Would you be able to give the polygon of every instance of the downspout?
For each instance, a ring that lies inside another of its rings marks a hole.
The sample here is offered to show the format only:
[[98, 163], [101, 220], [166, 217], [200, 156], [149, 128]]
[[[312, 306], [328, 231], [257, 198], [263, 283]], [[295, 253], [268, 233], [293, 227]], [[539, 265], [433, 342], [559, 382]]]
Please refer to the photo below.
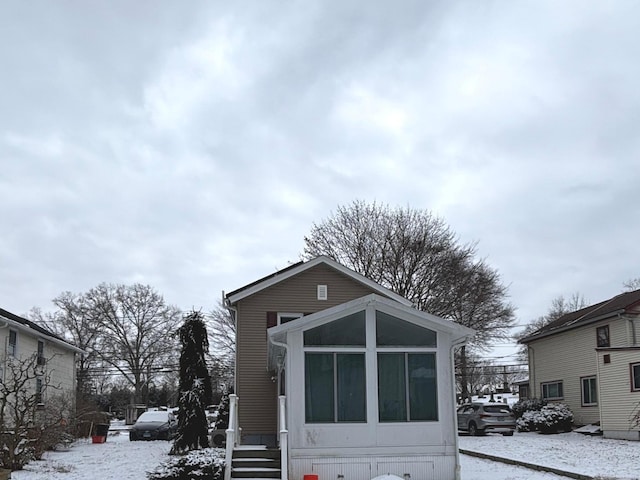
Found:
[[[289, 451], [288, 440], [288, 423], [285, 417], [288, 416], [288, 411], [286, 407], [286, 396], [279, 396], [278, 411], [278, 438], [280, 447], [281, 463], [281, 480], [288, 480]], [[269, 341], [274, 345], [283, 348], [285, 352], [283, 366], [288, 360], [288, 345], [270, 338]], [[282, 367], [276, 363], [276, 366], [279, 374]], [[286, 375], [286, 381], [288, 381], [290, 375]], [[288, 391], [285, 384], [285, 393]]]
[[466, 336], [456, 342], [452, 342], [450, 349], [450, 363], [452, 383], [453, 388], [451, 389], [453, 393], [452, 404], [452, 410], [453, 424], [455, 429], [453, 433], [455, 456], [455, 480], [461, 480], [461, 468], [459, 456], [459, 442], [457, 430], [457, 401], [456, 390], [455, 367], [455, 358], [454, 349], [459, 346], [465, 344], [472, 336]]

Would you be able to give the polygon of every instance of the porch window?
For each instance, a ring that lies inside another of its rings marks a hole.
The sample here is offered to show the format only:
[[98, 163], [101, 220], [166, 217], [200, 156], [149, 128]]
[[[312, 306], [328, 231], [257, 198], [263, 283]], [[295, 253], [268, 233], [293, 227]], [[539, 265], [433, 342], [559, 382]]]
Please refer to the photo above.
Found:
[[546, 400], [554, 400], [563, 399], [563, 381], [555, 381], [553, 382], [547, 382], [541, 384], [542, 398]]
[[379, 418], [380, 422], [428, 421], [438, 419], [437, 398], [437, 381], [435, 353], [403, 353], [378, 353], [378, 396]]
[[590, 377], [585, 377], [581, 378], [582, 404], [582, 406], [593, 406], [597, 405], [597, 384], [595, 375]]
[[305, 417], [307, 423], [365, 422], [366, 416], [365, 353], [316, 353], [306, 352], [305, 357]]
[[404, 347], [408, 346], [417, 347], [436, 347], [436, 332], [397, 318], [380, 311], [376, 311], [376, 342], [378, 347]]
[[640, 391], [640, 363], [630, 364], [631, 382], [631, 390], [634, 391]]
[[304, 332], [304, 346], [343, 346], [365, 347], [366, 341], [365, 310], [353, 314], [305, 331]]

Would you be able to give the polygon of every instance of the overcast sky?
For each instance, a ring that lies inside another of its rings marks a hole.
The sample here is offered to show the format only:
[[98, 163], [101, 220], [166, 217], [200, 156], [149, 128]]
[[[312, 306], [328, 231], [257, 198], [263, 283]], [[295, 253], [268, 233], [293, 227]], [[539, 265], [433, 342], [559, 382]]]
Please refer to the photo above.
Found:
[[638, 248], [640, 237], [640, 3], [635, 1], [309, 1], [0, 1], [0, 307], [21, 315], [36, 307], [52, 311], [52, 299], [64, 291], [84, 292], [100, 283], [149, 284], [180, 308], [212, 310], [224, 290], [230, 291], [298, 260], [311, 226], [355, 199], [433, 211], [447, 222], [463, 242], [478, 241], [478, 253], [502, 274], [522, 325], [545, 313], [553, 297], [581, 292], [591, 304], [620, 293], [624, 281], [640, 275]]

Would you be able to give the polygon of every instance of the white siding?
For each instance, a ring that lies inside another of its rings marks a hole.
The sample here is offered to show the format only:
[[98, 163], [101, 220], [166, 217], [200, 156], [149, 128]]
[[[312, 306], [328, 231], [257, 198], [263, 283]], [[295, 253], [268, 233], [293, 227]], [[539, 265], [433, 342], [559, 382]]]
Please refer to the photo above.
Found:
[[592, 406], [582, 406], [581, 385], [581, 378], [598, 375], [598, 358], [596, 332], [597, 327], [608, 325], [611, 347], [623, 347], [629, 345], [629, 321], [622, 318], [614, 317], [609, 319], [533, 341], [529, 343], [530, 387], [532, 397], [542, 398], [541, 383], [562, 381], [564, 398], [556, 401], [568, 404], [574, 415], [574, 423], [579, 425], [593, 423], [600, 421], [600, 409], [603, 402], [611, 402], [610, 392], [603, 392], [601, 378], [598, 385], [598, 405]]
[[[30, 331], [17, 328], [10, 328], [18, 332], [16, 359], [25, 359], [37, 354], [38, 340], [44, 341], [44, 350], [43, 355], [46, 361], [42, 368], [43, 373], [49, 374], [49, 387], [43, 391], [43, 399], [44, 403], [53, 395], [72, 393], [75, 389], [75, 357], [73, 352], [39, 335], [30, 335]], [[7, 347], [9, 332], [9, 328], [1, 328], [0, 333], [1, 350], [0, 356], [3, 373], [6, 379], [7, 371]], [[35, 392], [35, 380], [32, 386]]]
[[[632, 424], [632, 419], [636, 414], [640, 416], [640, 392], [631, 390], [630, 364], [640, 362], [640, 349], [627, 349], [621, 350], [600, 351], [598, 355], [598, 369], [599, 387], [601, 402], [601, 427], [606, 437], [640, 439], [640, 429]], [[609, 355], [610, 363], [604, 363], [604, 355]]]
[[556, 401], [568, 404], [574, 415], [574, 423], [579, 424], [585, 424], [599, 421], [599, 410], [598, 406], [583, 407], [581, 396], [581, 377], [596, 376], [597, 372], [596, 337], [596, 326], [609, 324], [605, 322], [564, 332], [529, 343], [529, 356], [532, 373], [530, 382], [531, 396], [542, 398], [541, 383], [561, 381], [563, 385], [563, 399]]
[[[374, 455], [343, 457], [299, 457], [291, 460], [290, 478], [301, 479], [306, 474], [313, 473], [318, 474], [319, 478], [329, 480], [341, 478], [352, 480], [367, 480], [382, 475], [390, 473], [399, 477], [423, 480], [452, 480], [456, 478], [456, 464], [454, 455], [445, 456], [439, 455], [418, 455], [412, 456], [402, 455], [396, 456]], [[406, 473], [410, 477], [405, 477]]]

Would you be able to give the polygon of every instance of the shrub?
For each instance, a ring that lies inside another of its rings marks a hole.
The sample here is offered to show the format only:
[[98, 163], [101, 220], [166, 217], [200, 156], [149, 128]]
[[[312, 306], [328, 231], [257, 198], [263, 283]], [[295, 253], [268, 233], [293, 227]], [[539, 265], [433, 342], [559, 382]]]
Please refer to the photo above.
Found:
[[518, 431], [538, 431], [545, 434], [571, 431], [573, 420], [573, 415], [568, 406], [564, 404], [555, 403], [543, 406], [539, 411], [526, 411], [517, 421], [517, 425]]
[[205, 449], [193, 450], [184, 455], [173, 457], [156, 468], [156, 470], [147, 474], [148, 480], [192, 480], [196, 479], [221, 480], [224, 478], [224, 449], [206, 448]]
[[512, 406], [512, 410], [516, 419], [518, 419], [523, 416], [524, 413], [530, 411], [538, 411], [542, 409], [547, 403], [546, 401], [541, 399], [535, 398], [525, 399], [519, 401]]

